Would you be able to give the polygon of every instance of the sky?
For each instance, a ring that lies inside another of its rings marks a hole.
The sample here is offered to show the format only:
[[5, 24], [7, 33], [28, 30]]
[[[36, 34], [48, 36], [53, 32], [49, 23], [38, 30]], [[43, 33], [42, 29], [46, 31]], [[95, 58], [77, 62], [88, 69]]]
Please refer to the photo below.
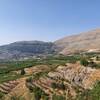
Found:
[[11, 43], [17, 41], [27, 41], [31, 40], [50, 41], [54, 41], [63, 37], [66, 36], [83, 32], [97, 28], [100, 28], [100, 0], [0, 0], [0, 45]]

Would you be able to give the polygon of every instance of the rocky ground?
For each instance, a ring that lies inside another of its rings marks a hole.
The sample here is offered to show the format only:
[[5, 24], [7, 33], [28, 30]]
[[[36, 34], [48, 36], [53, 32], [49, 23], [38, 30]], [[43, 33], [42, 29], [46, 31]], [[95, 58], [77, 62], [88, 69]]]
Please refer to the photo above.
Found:
[[[67, 63], [67, 64], [63, 66], [61, 65], [56, 68], [52, 70], [46, 65], [39, 65], [34, 67], [28, 68], [25, 69], [26, 73], [26, 77], [21, 78], [13, 81], [3, 82], [5, 83], [0, 84], [0, 91], [6, 94], [3, 99], [4, 100], [11, 100], [12, 97], [20, 97], [25, 99], [23, 100], [32, 100], [30, 99], [34, 98], [33, 93], [30, 92], [30, 87], [35, 88], [33, 87], [38, 87], [42, 90], [48, 95], [49, 95], [49, 99], [52, 100], [51, 97], [52, 99], [53, 94], [60, 95], [64, 95], [66, 98], [66, 100], [70, 100], [67, 98], [71, 96], [74, 100], [76, 97], [78, 92], [76, 91], [82, 91], [88, 89], [92, 89], [94, 85], [97, 81], [100, 81], [100, 69], [94, 69], [89, 67], [85, 67], [81, 65], [78, 63], [70, 64], [72, 63]], [[27, 78], [28, 80], [31, 75], [31, 80], [29, 81], [27, 81]], [[18, 70], [17, 73], [19, 72]], [[18, 100], [20, 100], [19, 98]]]

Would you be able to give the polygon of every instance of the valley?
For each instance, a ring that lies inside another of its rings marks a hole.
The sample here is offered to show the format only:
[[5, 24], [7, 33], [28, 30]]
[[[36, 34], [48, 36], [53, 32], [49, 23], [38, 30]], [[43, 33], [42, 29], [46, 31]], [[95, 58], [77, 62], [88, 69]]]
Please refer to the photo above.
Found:
[[0, 46], [0, 100], [100, 100], [100, 42], [99, 44], [100, 38], [100, 29], [96, 29], [88, 32], [78, 34], [78, 35], [69, 36], [53, 42], [31, 41], [21, 41], [2, 46]]
[[[21, 61], [3, 62], [0, 65], [1, 66], [6, 66], [4, 67], [0, 67], [1, 68], [0, 77], [0, 100], [41, 100], [39, 99], [46, 100], [94, 100], [93, 98], [95, 97], [94, 94], [99, 93], [100, 89], [100, 88], [97, 88], [100, 83], [99, 84], [100, 78], [100, 54], [98, 53], [88, 53], [84, 54], [76, 54], [68, 56], [59, 55], [51, 56], [46, 57], [48, 58], [42, 59], [37, 59], [39, 60], [33, 59], [25, 61]], [[97, 94], [96, 100], [100, 100], [97, 98], [100, 98], [100, 94]], [[87, 94], [84, 94], [85, 91], [87, 91]], [[97, 87], [96, 85], [97, 83]]]
[[100, 0], [0, 0], [0, 100], [100, 100], [100, 12]]

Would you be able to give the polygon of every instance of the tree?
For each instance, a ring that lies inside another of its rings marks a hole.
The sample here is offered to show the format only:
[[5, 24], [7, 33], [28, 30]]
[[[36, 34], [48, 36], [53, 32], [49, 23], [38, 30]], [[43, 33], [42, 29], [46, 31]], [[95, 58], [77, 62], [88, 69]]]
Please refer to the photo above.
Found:
[[30, 77], [26, 79], [26, 82], [31, 83], [32, 83], [33, 80], [32, 77]]
[[21, 70], [21, 75], [25, 75], [25, 73], [26, 73], [24, 69]]
[[51, 86], [53, 89], [57, 88], [57, 84], [56, 83], [52, 83]]
[[33, 93], [34, 91], [34, 96], [35, 100], [41, 100], [39, 99], [43, 98], [43, 100], [48, 100], [48, 96], [43, 90], [38, 87], [35, 87]]
[[66, 88], [63, 82], [59, 85], [59, 87], [60, 89], [65, 90]]
[[96, 56], [96, 60], [99, 61], [99, 56]]
[[88, 66], [89, 63], [85, 58], [80, 60], [80, 64], [84, 66]]

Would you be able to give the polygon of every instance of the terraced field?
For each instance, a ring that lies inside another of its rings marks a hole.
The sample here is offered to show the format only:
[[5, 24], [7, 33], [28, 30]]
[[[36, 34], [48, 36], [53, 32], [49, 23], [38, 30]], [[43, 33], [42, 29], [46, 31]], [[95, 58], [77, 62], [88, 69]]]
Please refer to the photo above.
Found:
[[[97, 82], [98, 81], [100, 81], [100, 76], [99, 61], [98, 59], [98, 63], [95, 62], [97, 62], [96, 57], [95, 59], [93, 55], [87, 55], [87, 57], [85, 58], [88, 62], [88, 64], [87, 66], [81, 65], [80, 61], [81, 57], [84, 57], [81, 55], [74, 55], [76, 56], [72, 56], [64, 57], [63, 56], [57, 57], [51, 57], [34, 62], [35, 60], [32, 62], [33, 61], [28, 61], [23, 64], [24, 62], [18, 62], [15, 64], [14, 61], [12, 65], [12, 63], [5, 63], [0, 64], [3, 65], [7, 66], [3, 68], [1, 66], [0, 77], [0, 100], [41, 100], [39, 99], [46, 100], [74, 100], [83, 100], [81, 99], [76, 99], [84, 96], [81, 94], [85, 92], [83, 91], [89, 91], [87, 94], [93, 89], [94, 89], [93, 92], [94, 92], [92, 95], [96, 93], [95, 92], [94, 86]], [[91, 63], [91, 59], [94, 59], [92, 64], [97, 63], [96, 67], [89, 67]], [[14, 67], [14, 63], [16, 66], [17, 63], [17, 66], [12, 69], [11, 67], [13, 65]], [[32, 65], [34, 66], [29, 66], [29, 63], [31, 63], [30, 65], [34, 64]], [[89, 99], [82, 99], [85, 100], [91, 100]], [[11, 69], [8, 70], [8, 68], [11, 68]], [[25, 71], [24, 72], [24, 73], [21, 72]], [[100, 88], [95, 88], [98, 89]], [[53, 99], [56, 98], [58, 99]], [[98, 100], [100, 99], [95, 99]]]
[[10, 81], [6, 82], [2, 83], [4, 84], [0, 84], [0, 91], [6, 94], [7, 94], [13, 90], [11, 89], [13, 89], [20, 83], [17, 81]]

